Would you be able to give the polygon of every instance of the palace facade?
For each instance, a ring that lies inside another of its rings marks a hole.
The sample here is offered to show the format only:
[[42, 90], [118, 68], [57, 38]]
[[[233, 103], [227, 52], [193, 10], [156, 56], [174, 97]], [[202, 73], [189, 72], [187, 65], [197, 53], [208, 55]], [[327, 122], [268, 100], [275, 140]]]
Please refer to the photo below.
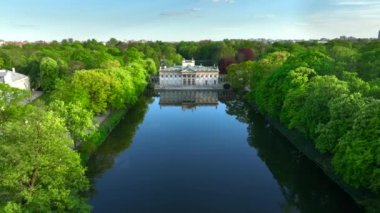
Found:
[[168, 87], [174, 88], [177, 87], [186, 87], [190, 86], [199, 87], [216, 87], [220, 86], [219, 81], [220, 83], [219, 70], [217, 67], [210, 67], [199, 65], [195, 65], [195, 60], [183, 60], [181, 65], [170, 67], [169, 68], [165, 67], [161, 67], [159, 71], [159, 84], [161, 88]]

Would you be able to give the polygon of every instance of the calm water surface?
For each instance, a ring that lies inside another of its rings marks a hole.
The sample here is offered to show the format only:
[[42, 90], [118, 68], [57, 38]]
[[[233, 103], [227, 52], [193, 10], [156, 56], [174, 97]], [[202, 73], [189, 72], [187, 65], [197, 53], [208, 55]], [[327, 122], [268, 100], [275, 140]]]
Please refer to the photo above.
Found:
[[223, 102], [218, 102], [217, 93], [194, 93], [161, 94], [161, 98], [143, 98], [125, 117], [90, 161], [89, 166], [89, 173], [94, 185], [93, 194], [88, 202], [92, 205], [94, 212], [355, 212], [359, 211], [353, 200], [325, 176], [316, 166], [290, 145], [288, 141], [269, 128], [265, 128], [265, 122], [261, 117], [253, 113], [249, 113], [241, 102], [232, 100], [226, 101], [226, 97], [219, 97]]

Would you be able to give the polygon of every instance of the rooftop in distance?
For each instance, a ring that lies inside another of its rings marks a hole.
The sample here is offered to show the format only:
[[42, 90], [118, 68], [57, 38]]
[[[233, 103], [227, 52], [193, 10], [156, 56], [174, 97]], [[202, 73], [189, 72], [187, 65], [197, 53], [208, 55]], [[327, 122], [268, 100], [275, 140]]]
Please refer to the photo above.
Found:
[[172, 67], [168, 67], [164, 66], [160, 68], [160, 71], [175, 72], [183, 71], [196, 72], [219, 72], [218, 67], [214, 66], [207, 66], [199, 65], [195, 65], [195, 60], [193, 59], [189, 60], [183, 59], [182, 61], [182, 65], [176, 65]]

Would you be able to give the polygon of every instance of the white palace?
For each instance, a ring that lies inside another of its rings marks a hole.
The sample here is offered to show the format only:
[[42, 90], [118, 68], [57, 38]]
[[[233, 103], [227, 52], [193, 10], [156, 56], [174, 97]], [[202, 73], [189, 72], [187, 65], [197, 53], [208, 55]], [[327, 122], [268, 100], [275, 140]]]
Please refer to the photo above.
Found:
[[219, 71], [217, 67], [210, 67], [199, 65], [196, 66], [194, 60], [183, 60], [181, 65], [171, 67], [167, 68], [162, 66], [159, 71], [159, 88], [178, 88], [182, 87], [187, 88], [191, 87], [214, 88], [220, 87], [219, 81], [221, 82], [219, 75]]

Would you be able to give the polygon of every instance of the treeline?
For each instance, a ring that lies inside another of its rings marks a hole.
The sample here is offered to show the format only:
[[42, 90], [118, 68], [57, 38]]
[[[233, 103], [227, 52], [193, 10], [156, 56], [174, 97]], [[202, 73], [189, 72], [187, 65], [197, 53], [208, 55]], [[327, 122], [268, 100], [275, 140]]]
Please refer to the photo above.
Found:
[[337, 174], [347, 183], [352, 186], [370, 190], [375, 193], [380, 194], [380, 41], [331, 41], [326, 44], [308, 43], [285, 43], [277, 48], [273, 48], [256, 61], [248, 61], [228, 66], [228, 78], [233, 88], [239, 91], [245, 91], [249, 100], [256, 104], [260, 110], [271, 117], [279, 120], [290, 129], [296, 129], [314, 142], [316, 150], [331, 156], [331, 162]]
[[0, 210], [7, 212], [19, 212], [23, 211], [32, 212], [64, 212], [68, 211], [75, 212], [90, 211], [83, 195], [89, 188], [89, 182], [85, 174], [85, 168], [82, 163], [80, 154], [85, 153], [94, 148], [102, 136], [102, 132], [97, 131], [97, 123], [94, 119], [94, 115], [101, 115], [106, 112], [130, 107], [135, 103], [146, 87], [151, 74], [155, 74], [158, 70], [153, 60], [147, 57], [141, 52], [134, 48], [121, 51], [116, 48], [106, 46], [101, 43], [92, 40], [85, 42], [69, 42], [42, 44], [29, 44], [22, 47], [6, 46], [0, 48], [0, 68], [7, 68], [13, 67], [31, 77], [33, 89], [44, 90], [43, 97], [31, 104], [21, 104], [30, 97], [29, 92], [11, 88], [4, 84], [0, 84]]
[[[206, 40], [197, 42], [187, 41], [183, 41], [174, 43], [155, 41], [157, 42], [136, 42], [126, 43], [120, 42], [118, 46], [133, 47], [141, 51], [156, 62], [156, 65], [162, 64], [163, 65], [170, 66], [174, 64], [181, 64], [182, 57], [183, 58], [189, 59], [194, 58], [197, 64], [201, 64], [209, 66], [216, 65], [221, 62], [221, 59], [225, 59], [235, 61], [235, 57], [239, 58], [240, 56], [236, 53], [240, 50], [244, 51], [253, 50], [259, 56], [265, 53], [271, 46], [271, 44], [247, 40], [226, 40], [220, 41], [214, 41]], [[253, 55], [248, 57], [256, 58]]]
[[326, 44], [320, 44], [316, 42], [285, 42], [267, 43], [244, 40], [207, 41], [193, 42], [122, 42], [112, 38], [104, 44], [95, 40], [80, 42], [69, 39], [60, 42], [40, 43], [30, 43], [21, 47], [8, 45], [0, 47], [0, 68], [10, 69], [14, 66], [17, 71], [26, 74], [31, 78], [33, 90], [44, 90], [43, 102], [38, 101], [32, 104], [20, 105], [20, 102], [29, 96], [23, 92], [0, 84], [0, 206], [9, 212], [25, 210], [32, 211], [89, 211], [82, 195], [88, 188], [88, 181], [77, 150], [90, 147], [100, 136], [93, 118], [109, 110], [125, 108], [134, 104], [146, 86], [149, 76], [156, 73], [160, 65], [180, 64], [183, 58], [193, 58], [199, 63], [206, 65], [218, 64], [221, 72], [229, 72], [227, 77], [233, 88], [242, 91], [248, 91], [248, 97], [259, 106], [260, 110], [281, 121], [290, 128], [295, 128], [314, 141], [317, 149], [332, 156], [332, 162], [337, 172], [348, 183], [354, 186], [367, 188], [377, 193], [380, 191], [380, 152], [379, 147], [380, 139], [380, 42], [364, 40], [360, 41], [331, 41]]

